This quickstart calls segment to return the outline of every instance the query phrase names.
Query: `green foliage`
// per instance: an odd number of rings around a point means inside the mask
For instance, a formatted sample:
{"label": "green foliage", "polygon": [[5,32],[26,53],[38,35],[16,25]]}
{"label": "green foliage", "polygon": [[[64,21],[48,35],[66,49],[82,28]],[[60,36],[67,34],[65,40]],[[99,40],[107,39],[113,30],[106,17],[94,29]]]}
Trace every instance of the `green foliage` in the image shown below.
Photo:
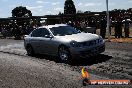
{"label": "green foliage", "polygon": [[30,18],[32,15],[31,11],[29,10],[25,7],[20,6],[15,8],[12,10],[12,17],[17,19],[12,22],[13,30],[13,34],[15,38],[16,39],[20,39],[21,34],[27,33],[25,32],[26,30],[26,28],[30,26],[31,19]]}
{"label": "green foliage", "polygon": [[30,10],[29,10],[25,7],[20,6],[15,8],[12,10],[12,17],[28,17],[32,16],[32,14]]}
{"label": "green foliage", "polygon": [[64,14],[76,14],[76,9],[73,1],[71,0],[66,0],[64,6]]}

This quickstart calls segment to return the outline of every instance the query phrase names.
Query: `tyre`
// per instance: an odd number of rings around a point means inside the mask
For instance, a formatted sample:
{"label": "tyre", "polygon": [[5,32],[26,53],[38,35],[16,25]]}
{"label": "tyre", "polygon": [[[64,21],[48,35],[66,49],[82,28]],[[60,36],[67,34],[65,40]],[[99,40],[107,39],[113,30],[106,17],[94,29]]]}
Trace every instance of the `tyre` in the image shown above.
{"label": "tyre", "polygon": [[71,55],[69,49],[65,46],[60,46],[58,50],[58,55],[59,59],[61,62],[65,62],[65,63],[70,61],[71,59]]}
{"label": "tyre", "polygon": [[28,57],[29,56],[33,56],[34,55],[34,51],[31,45],[27,45],[26,49]]}

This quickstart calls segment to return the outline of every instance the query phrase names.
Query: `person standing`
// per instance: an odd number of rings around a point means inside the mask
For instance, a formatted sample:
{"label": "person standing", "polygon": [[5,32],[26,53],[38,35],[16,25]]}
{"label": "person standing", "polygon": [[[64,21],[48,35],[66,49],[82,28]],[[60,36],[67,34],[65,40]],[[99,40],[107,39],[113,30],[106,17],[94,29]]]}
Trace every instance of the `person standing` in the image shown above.
{"label": "person standing", "polygon": [[92,31],[93,34],[96,34],[96,22],[94,20],[90,20],[88,24],[89,27],[92,27],[93,30]]}
{"label": "person standing", "polygon": [[128,19],[125,19],[124,24],[124,26],[125,38],[129,38],[129,25],[130,23]]}
{"label": "person standing", "polygon": [[101,38],[105,38],[106,33],[107,21],[103,18],[100,23],[100,35],[103,37]]}
{"label": "person standing", "polygon": [[116,19],[118,20],[115,22],[115,38],[121,38],[122,36],[122,23],[120,19]]}
{"label": "person standing", "polygon": [[69,21],[68,24],[69,26],[74,27],[74,22],[73,21]]}
{"label": "person standing", "polygon": [[6,39],[6,29],[4,28],[1,29],[1,33],[4,39],[5,37]]}
{"label": "person standing", "polygon": [[80,25],[81,29],[81,31],[85,31],[86,26],[85,21],[81,21]]}
{"label": "person standing", "polygon": [[75,28],[78,30],[80,30],[80,23],[81,22],[77,21],[75,23]]}
{"label": "person standing", "polygon": [[110,18],[109,27],[109,32],[111,36],[112,24],[112,20]]}

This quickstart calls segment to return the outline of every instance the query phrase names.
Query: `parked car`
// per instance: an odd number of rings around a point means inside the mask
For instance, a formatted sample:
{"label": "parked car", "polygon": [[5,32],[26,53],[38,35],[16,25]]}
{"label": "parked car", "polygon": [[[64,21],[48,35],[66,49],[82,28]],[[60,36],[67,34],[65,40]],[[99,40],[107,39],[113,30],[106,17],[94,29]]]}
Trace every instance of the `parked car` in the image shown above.
{"label": "parked car", "polygon": [[74,59],[80,57],[88,57],[99,54],[105,51],[105,43],[101,36],[95,34],[87,33],[78,32],[77,30],[70,26],[63,24],[57,24],[55,25],[51,25],[39,27],[31,32],[30,34],[25,36],[24,41],[24,45],[27,52],[27,55],[42,54],[46,54],[56,56],[60,57],[59,58],[62,62],[66,62],[72,59]]}

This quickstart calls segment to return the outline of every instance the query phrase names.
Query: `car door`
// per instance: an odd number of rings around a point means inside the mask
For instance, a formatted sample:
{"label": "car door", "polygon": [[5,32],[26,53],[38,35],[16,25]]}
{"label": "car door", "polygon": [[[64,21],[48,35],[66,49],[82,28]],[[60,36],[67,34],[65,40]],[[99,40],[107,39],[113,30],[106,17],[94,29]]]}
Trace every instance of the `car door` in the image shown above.
{"label": "car door", "polygon": [[41,39],[39,43],[39,44],[41,48],[41,53],[44,54],[51,54],[51,50],[52,51],[50,46],[52,41],[52,38],[49,36],[51,35],[48,29],[44,28],[40,28],[41,32]]}
{"label": "car door", "polygon": [[33,31],[31,35],[30,42],[30,43],[33,48],[36,54],[37,53],[41,53],[40,49],[41,50],[40,42],[41,40],[41,30],[39,29],[37,29]]}

